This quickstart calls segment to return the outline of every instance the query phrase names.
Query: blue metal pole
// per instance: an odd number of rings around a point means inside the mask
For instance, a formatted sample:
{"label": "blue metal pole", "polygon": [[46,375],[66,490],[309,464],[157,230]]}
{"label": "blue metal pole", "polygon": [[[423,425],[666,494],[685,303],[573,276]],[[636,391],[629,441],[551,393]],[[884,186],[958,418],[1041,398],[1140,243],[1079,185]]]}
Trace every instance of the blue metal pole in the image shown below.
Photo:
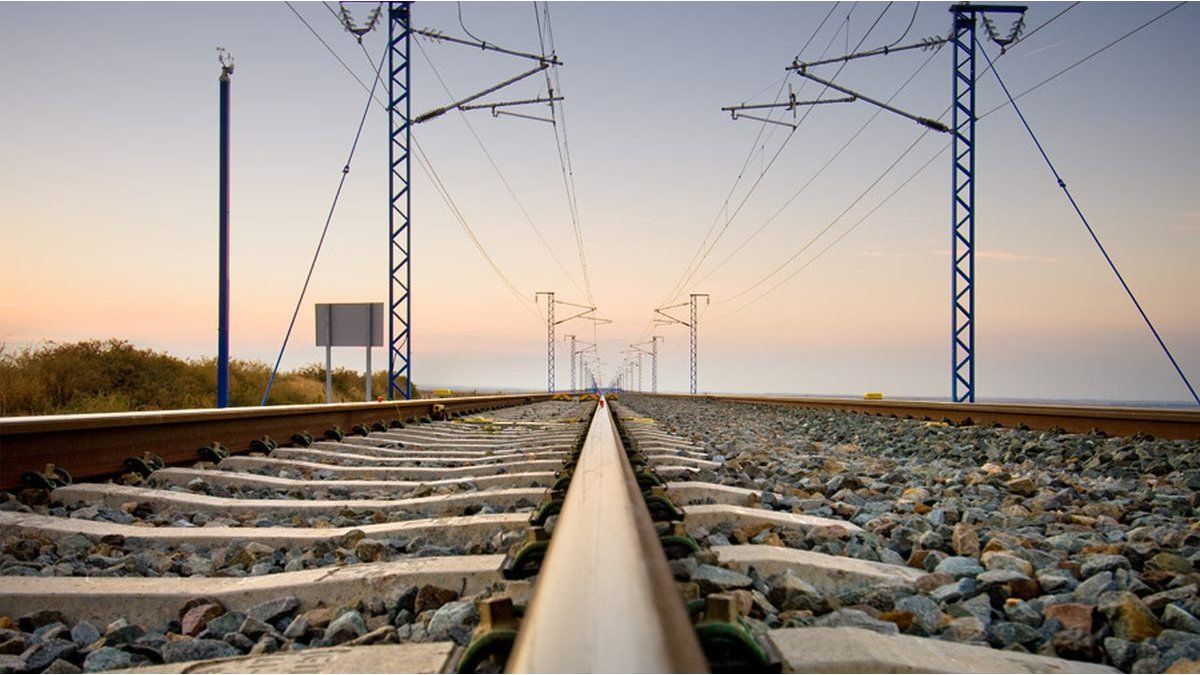
{"label": "blue metal pole", "polygon": [[974,255],[975,205],[975,41],[976,19],[974,11],[970,6],[955,5],[951,9],[953,19],[952,146],[952,283],[951,287],[952,315],[951,358],[952,400],[956,402],[975,402],[975,307],[974,300],[975,276]]}
{"label": "blue metal pole", "polygon": [[232,68],[222,66],[219,87],[219,230],[218,321],[217,383],[216,402],[218,408],[226,408],[229,403],[229,219],[230,99],[230,77]]}
{"label": "blue metal pole", "polygon": [[[399,392],[405,399],[412,399],[411,344],[411,180],[410,6],[410,2],[390,2],[388,12],[389,36],[388,66],[389,158],[389,317],[388,323],[389,365],[388,399],[394,399]],[[402,376],[405,384],[401,387],[398,381]]]}

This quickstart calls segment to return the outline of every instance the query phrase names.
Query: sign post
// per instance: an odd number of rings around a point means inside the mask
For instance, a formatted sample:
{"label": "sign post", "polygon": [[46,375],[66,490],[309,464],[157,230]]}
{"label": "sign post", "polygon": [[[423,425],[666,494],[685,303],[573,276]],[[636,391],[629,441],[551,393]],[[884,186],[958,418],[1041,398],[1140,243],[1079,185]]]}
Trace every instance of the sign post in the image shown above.
{"label": "sign post", "polygon": [[383,303],[332,303],[315,305],[316,331],[316,346],[324,346],[326,350],[326,403],[333,403],[332,370],[332,346],[360,346],[366,348],[366,369],[365,378],[366,400],[370,402],[372,393],[371,352],[373,347],[383,343]]}

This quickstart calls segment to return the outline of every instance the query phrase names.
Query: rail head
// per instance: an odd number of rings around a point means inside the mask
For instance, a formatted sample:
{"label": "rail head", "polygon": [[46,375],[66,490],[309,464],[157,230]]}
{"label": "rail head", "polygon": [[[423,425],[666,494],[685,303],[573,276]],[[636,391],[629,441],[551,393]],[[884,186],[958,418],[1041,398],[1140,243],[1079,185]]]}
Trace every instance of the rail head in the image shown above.
{"label": "rail head", "polygon": [[509,672],[707,672],[707,664],[680,597],[607,405],[601,404],[593,418],[538,578],[535,592],[507,666]]}

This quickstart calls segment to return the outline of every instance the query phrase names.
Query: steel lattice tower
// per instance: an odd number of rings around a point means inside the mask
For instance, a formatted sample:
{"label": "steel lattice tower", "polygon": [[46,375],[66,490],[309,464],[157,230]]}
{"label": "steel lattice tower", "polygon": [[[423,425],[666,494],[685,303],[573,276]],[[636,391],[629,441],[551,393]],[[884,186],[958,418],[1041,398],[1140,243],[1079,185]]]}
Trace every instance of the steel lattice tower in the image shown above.
{"label": "steel lattice tower", "polygon": [[[389,317],[388,326],[389,362],[388,397],[393,400],[398,392],[406,399],[412,399],[411,342],[411,165],[410,30],[410,2],[390,2],[388,9],[389,41],[388,63],[389,171]],[[403,387],[398,382],[402,376],[404,380]]]}
{"label": "steel lattice tower", "polygon": [[968,6],[954,5],[951,9],[953,16],[952,159],[952,400],[956,402],[975,402],[975,276],[974,253],[975,225],[975,106],[976,54],[975,45],[976,23],[975,11]]}
{"label": "steel lattice tower", "polygon": [[692,293],[690,299],[690,393],[694,395],[697,393],[697,366],[698,326],[698,306],[697,302],[698,298],[703,297],[707,300],[709,296],[706,294],[698,294]]}
{"label": "steel lattice tower", "polygon": [[565,336],[569,342],[570,368],[570,391],[575,392],[577,380],[576,375],[576,365],[575,342],[576,337],[574,334]]}
{"label": "steel lattice tower", "polygon": [[652,391],[652,393],[657,393],[658,389],[657,373],[658,371],[657,364],[658,366],[658,342],[663,339],[662,336],[653,336],[651,340]]}
{"label": "steel lattice tower", "polygon": [[554,339],[556,322],[554,309],[556,304],[554,291],[540,292],[535,293],[535,298],[542,295],[547,295],[547,392],[552,394],[555,390],[555,350]]}

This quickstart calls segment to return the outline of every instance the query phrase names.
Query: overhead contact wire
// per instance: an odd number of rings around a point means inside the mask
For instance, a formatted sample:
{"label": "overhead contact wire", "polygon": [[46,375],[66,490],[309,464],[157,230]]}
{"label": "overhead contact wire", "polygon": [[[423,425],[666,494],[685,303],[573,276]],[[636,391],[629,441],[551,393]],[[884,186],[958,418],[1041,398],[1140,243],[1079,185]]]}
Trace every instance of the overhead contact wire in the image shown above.
{"label": "overhead contact wire", "polygon": [[[527,223],[537,236],[539,240],[571,284],[582,292],[578,283],[554,250],[541,230],[533,220],[527,209],[516,193],[511,184],[471,123],[466,112],[458,110],[465,125],[483,154],[510,196],[518,207]],[[432,71],[448,97],[452,100],[457,100],[419,40],[416,40],[418,49],[429,65]]]}
{"label": "overhead contact wire", "polygon": [[[339,200],[346,181],[349,175],[351,166],[371,105],[374,101],[376,82],[373,82],[357,128],[321,233],[286,332],[278,355],[259,405],[265,406],[295,324],[333,218]],[[387,54],[386,49],[376,68],[376,78],[383,67]]]}
{"label": "overhead contact wire", "polygon": [[[751,191],[739,202],[738,206],[701,257],[700,261],[687,276],[684,286],[692,279],[699,270],[703,263],[715,248],[721,237],[748,201],[753,191],[761,182],[767,173],[782,154],[788,140],[792,138],[802,122],[810,115],[813,108],[809,108],[786,138],[784,142],[772,157],[759,177],[751,187]],[[856,50],[865,42],[873,31],[877,27],[892,3],[887,4],[854,48]],[[842,71],[847,64],[843,63],[830,79],[835,79]],[[818,98],[828,90],[827,86],[818,94]]]}
{"label": "overhead contact wire", "polygon": [[[1104,246],[1055,166],[998,72],[986,50],[980,47],[981,51],[992,68],[997,80],[1025,129],[1072,207],[1145,323],[1197,404],[1200,405],[1200,397],[1149,317],[1121,272]],[[1171,8],[1176,9],[1184,3]]]}
{"label": "overhead contact wire", "polygon": [[[948,141],[942,148],[911,175],[896,189],[832,242],[781,281],[777,283],[759,296],[712,320],[717,321],[725,319],[756,303],[797,275],[799,271],[809,266],[818,258],[862,224],[881,207],[930,166],[935,159],[951,147]],[[1039,82],[1013,97],[1016,101],[1041,87],[1151,25],[1184,4],[1180,3],[1167,10]],[[1026,41],[1039,31],[1054,22],[1081,3],[1074,2],[1026,34],[1018,43]],[[981,120],[1012,104],[1007,101],[978,116]],[[978,77],[982,77],[993,70],[989,65]],[[950,111],[948,107],[937,119],[941,119]],[[902,155],[902,157],[912,150],[911,146]],[[1008,46],[1010,50],[1016,44]],[[811,240],[805,247],[811,245]]]}
{"label": "overhead contact wire", "polygon": [[[699,259],[709,243],[709,239],[720,220],[721,213],[726,213],[726,222],[729,222],[728,206],[734,194],[753,158],[759,151],[759,141],[763,140],[764,145],[774,134],[778,126],[762,122],[759,126],[754,139],[743,163],[737,173],[721,206],[717,211],[704,237],[678,279],[660,305],[666,304],[677,298],[695,266],[703,263]],[[835,2],[797,54],[803,54],[836,10],[840,2]],[[778,103],[790,74],[784,76],[779,82],[779,87],[772,102]],[[836,32],[824,50],[827,51],[836,37]],[[800,85],[801,90],[809,82],[805,79]],[[790,140],[791,134],[784,139],[784,145]],[[773,115],[773,110],[768,112],[768,119]],[[763,139],[764,130],[768,136]]]}

